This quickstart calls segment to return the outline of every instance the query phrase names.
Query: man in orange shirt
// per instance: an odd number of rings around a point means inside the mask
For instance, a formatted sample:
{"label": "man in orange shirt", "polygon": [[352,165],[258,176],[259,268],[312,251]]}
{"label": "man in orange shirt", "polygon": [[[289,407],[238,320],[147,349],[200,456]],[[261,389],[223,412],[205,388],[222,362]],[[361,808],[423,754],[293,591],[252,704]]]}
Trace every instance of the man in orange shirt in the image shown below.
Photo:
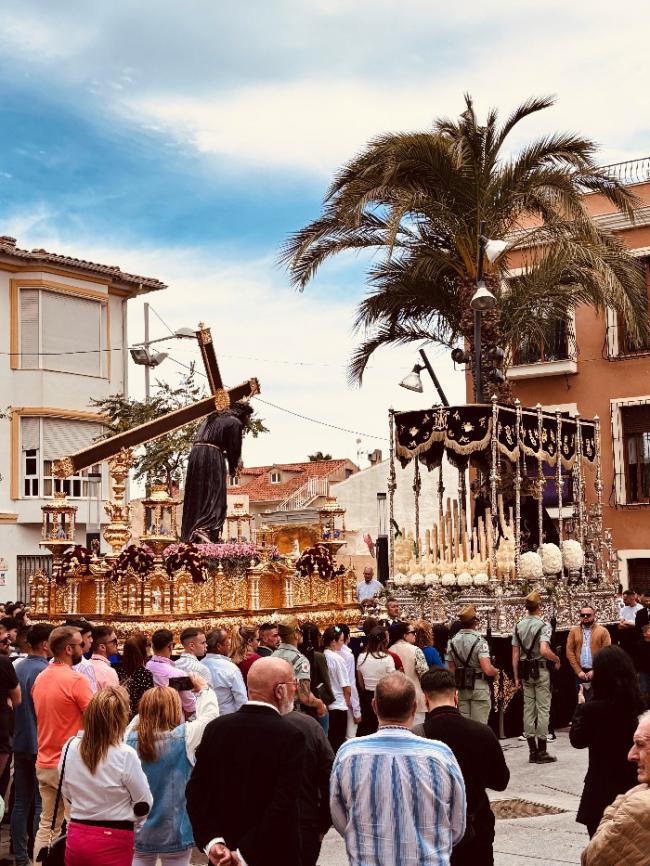
{"label": "man in orange shirt", "polygon": [[92,628],[92,652],[91,659],[96,679],[98,690],[111,686],[119,686],[119,679],[117,673],[110,663],[109,656],[117,652],[118,642],[113,628],[105,625],[99,625]]}
{"label": "man in orange shirt", "polygon": [[[93,695],[91,687],[86,677],[71,668],[82,659],[82,639],[80,629],[68,626],[54,628],[50,635],[49,644],[54,661],[36,678],[31,692],[37,721],[37,747],[36,772],[42,804],[39,828],[35,838],[34,849],[35,858],[49,844],[55,801],[59,778],[58,765],[64,744],[83,727],[82,716]],[[63,817],[59,808],[53,839],[58,836]]]}

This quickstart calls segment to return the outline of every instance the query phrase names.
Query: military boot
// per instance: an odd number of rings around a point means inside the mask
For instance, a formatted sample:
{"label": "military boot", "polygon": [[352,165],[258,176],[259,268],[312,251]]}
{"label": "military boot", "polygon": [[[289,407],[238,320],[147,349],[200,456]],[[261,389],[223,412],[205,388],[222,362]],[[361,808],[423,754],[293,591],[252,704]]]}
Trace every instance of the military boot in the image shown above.
{"label": "military boot", "polygon": [[547,741],[544,739],[537,739],[537,752],[535,762],[539,764],[553,763],[557,761],[557,757],[550,755],[547,751]]}
{"label": "military boot", "polygon": [[529,763],[537,763],[537,747],[535,737],[528,737],[527,740],[529,747]]}

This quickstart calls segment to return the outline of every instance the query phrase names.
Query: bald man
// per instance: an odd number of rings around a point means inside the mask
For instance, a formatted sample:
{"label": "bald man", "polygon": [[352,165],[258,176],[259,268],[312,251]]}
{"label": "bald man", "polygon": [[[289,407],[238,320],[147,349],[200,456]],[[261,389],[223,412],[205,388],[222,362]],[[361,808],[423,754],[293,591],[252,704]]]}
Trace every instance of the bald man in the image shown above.
{"label": "bald man", "polygon": [[[197,846],[205,852],[214,866],[239,866],[243,861],[249,866],[267,866],[270,856],[281,855],[283,866],[301,866],[298,798],[305,747],[305,735],[282,717],[292,711],[296,688],[293,669],[289,663],[277,657],[260,658],[250,669],[247,680],[249,699],[238,711],[214,720],[207,727],[196,755],[196,763],[186,791],[188,812]],[[265,799],[249,810],[242,804],[250,801],[250,795],[260,778],[265,780]]]}

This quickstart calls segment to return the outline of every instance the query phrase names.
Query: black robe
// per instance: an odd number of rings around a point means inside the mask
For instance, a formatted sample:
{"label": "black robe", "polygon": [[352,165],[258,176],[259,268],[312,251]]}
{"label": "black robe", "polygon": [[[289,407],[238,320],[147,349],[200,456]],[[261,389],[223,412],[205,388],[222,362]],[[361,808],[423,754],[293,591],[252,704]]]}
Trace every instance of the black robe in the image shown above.
{"label": "black robe", "polygon": [[213,542],[219,538],[227,514],[227,470],[231,477],[236,471],[240,460],[243,431],[243,424],[234,414],[212,414],[205,420],[200,428],[189,457],[185,483],[181,540],[188,543],[196,531],[201,529]]}

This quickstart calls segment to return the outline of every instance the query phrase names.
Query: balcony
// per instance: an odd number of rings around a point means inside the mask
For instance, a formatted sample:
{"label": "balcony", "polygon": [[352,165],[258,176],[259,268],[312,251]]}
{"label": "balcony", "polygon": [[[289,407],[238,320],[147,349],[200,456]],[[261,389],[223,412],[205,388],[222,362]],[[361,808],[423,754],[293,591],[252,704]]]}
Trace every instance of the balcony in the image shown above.
{"label": "balcony", "polygon": [[578,373],[577,358],[577,349],[574,333],[573,320],[557,320],[548,339],[537,342],[525,341],[514,354],[513,364],[508,368],[507,375],[509,379],[514,381],[533,378],[564,375],[572,375]]}

